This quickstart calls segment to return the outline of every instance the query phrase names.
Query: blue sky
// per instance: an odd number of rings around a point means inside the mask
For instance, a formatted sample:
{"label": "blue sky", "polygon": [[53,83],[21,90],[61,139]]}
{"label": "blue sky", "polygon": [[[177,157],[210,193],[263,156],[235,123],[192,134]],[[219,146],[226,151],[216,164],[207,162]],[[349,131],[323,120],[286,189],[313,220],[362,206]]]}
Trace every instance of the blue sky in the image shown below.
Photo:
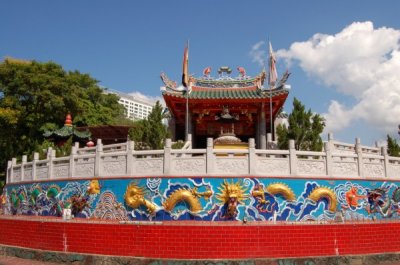
{"label": "blue sky", "polygon": [[225,64],[234,69],[242,65],[250,76],[258,74],[262,69],[257,56],[267,51],[266,41],[270,39],[278,57],[278,75],[282,74],[287,67],[292,74],[288,82],[292,88],[284,110],[290,112],[294,96],[314,111],[326,115],[329,130],[333,132],[335,139],[346,142],[354,142],[354,137],[360,137],[362,143],[370,145],[385,138],[388,133],[396,137],[400,113],[400,21],[398,17],[400,10],[400,1],[235,1],[44,1],[0,1],[0,58],[7,56],[42,61],[55,61],[69,70],[77,70],[92,75],[103,86],[128,93],[136,92],[151,97],[159,97],[161,82],[159,75],[163,71],[172,79],[180,81],[183,51],[186,40],[190,40],[189,61],[189,72],[200,77],[205,67],[212,66],[214,77],[217,68]]}

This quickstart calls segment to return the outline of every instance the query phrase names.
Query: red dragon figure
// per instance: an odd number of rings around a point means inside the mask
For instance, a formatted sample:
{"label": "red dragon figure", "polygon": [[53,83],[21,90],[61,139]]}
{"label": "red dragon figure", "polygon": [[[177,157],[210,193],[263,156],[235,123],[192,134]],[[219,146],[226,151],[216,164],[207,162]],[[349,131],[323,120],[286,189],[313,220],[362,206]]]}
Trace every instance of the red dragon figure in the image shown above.
{"label": "red dragon figure", "polygon": [[211,67],[208,67],[204,69],[203,72],[204,77],[208,77],[210,75],[211,71]]}
{"label": "red dragon figure", "polygon": [[237,67],[237,69],[243,78],[244,77],[246,76],[246,72],[244,68],[242,67]]}

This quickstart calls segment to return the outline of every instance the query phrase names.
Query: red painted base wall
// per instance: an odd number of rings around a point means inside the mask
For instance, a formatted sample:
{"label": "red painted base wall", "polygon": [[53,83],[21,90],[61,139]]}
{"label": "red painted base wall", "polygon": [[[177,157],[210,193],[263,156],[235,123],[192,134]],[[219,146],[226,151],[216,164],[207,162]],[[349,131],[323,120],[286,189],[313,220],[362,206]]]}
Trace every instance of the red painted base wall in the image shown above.
{"label": "red painted base wall", "polygon": [[305,224],[260,225],[248,224],[244,225],[230,224],[207,225],[207,224],[198,225],[167,223],[156,225],[104,223],[44,221],[31,221],[15,219],[0,219],[0,244],[44,250],[93,254],[155,258],[188,259],[238,259],[325,256],[367,254],[400,252],[400,223],[360,223],[311,225]]}

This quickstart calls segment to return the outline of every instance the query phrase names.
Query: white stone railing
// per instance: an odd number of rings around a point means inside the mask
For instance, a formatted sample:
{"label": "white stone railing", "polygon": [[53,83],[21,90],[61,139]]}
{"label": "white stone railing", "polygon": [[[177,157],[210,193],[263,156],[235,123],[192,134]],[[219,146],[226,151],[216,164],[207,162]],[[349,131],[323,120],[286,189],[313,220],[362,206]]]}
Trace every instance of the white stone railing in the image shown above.
{"label": "white stone railing", "polygon": [[328,140],[324,145],[324,151],[320,152],[299,151],[295,150],[293,141],[289,142],[290,150],[265,150],[255,149],[254,139],[250,139],[248,149],[213,149],[213,138],[207,139],[207,147],[203,149],[182,149],[176,150],[171,148],[171,140],[167,139],[164,149],[158,150],[135,151],[133,142],[129,141],[123,144],[103,145],[99,139],[95,148],[80,148],[76,145],[72,147],[71,156],[56,158],[55,151],[49,148],[47,159],[39,160],[39,154],[34,152],[33,161],[27,161],[27,156],[23,156],[21,163],[17,163],[15,158],[8,162],[7,183],[30,182],[51,180],[112,177],[171,176],[181,177],[192,176],[226,176],[301,177],[324,178],[387,179],[400,180],[400,158],[389,157],[385,148],[364,147],[357,138],[354,145],[335,142],[330,135]]}

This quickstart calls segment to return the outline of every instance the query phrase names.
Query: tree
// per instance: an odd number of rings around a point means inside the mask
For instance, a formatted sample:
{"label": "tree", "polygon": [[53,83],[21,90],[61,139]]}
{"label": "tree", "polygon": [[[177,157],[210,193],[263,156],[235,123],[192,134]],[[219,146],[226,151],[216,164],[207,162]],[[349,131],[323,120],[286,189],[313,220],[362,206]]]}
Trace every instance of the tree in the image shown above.
{"label": "tree", "polygon": [[148,127],[148,123],[146,119],[142,120],[135,121],[131,129],[129,129],[129,139],[135,142],[135,149],[138,150],[143,150],[150,149],[147,136],[149,130]]}
{"label": "tree", "polygon": [[323,146],[323,143],[320,135],[325,127],[324,118],[318,114],[313,114],[310,109],[307,111],[305,111],[305,106],[298,100],[294,97],[293,104],[293,110],[288,119],[289,126],[287,127],[281,124],[277,127],[278,145],[279,149],[288,149],[288,143],[290,139],[295,140],[295,148],[298,150],[321,151]]}
{"label": "tree", "polygon": [[7,160],[25,154],[30,155],[43,141],[43,132],[47,129],[54,129],[63,124],[67,112],[71,113],[74,119],[74,125],[85,126],[105,124],[113,124],[114,120],[123,116],[124,112],[123,106],[118,103],[118,97],[113,94],[105,94],[98,85],[98,81],[94,79],[87,74],[83,74],[77,71],[67,72],[59,65],[53,62],[46,62],[26,61],[7,58],[0,65],[0,150],[0,173],[5,171]]}
{"label": "tree", "polygon": [[140,120],[135,122],[132,129],[130,129],[129,134],[130,139],[136,142],[135,149],[162,149],[164,145],[165,140],[168,136],[168,132],[166,126],[162,122],[163,117],[162,113],[163,109],[159,101],[157,101],[151,112],[145,120]]}
{"label": "tree", "polygon": [[400,147],[396,140],[388,135],[387,136],[387,150],[389,155],[391,156],[400,157]]}

